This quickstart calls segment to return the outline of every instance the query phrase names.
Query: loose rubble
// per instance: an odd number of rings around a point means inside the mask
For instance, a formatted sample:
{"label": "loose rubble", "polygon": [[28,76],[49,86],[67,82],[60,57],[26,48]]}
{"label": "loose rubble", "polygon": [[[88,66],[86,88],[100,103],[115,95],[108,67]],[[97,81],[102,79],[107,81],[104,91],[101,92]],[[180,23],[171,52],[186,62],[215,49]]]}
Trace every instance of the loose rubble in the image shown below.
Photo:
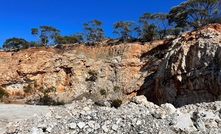
{"label": "loose rubble", "polygon": [[33,134],[71,134],[75,133],[86,134],[90,134],[94,133],[99,134],[106,133],[111,134],[134,133],[144,134],[149,133],[159,133],[163,134],[184,133],[221,133],[221,128],[220,130],[221,122],[221,102],[219,101],[208,103],[204,103],[192,105],[187,105],[180,108],[176,108],[171,104],[163,104],[159,106],[147,101],[144,96],[135,96],[131,101],[127,103],[122,105],[118,108],[102,106],[95,105],[95,103],[91,100],[84,99],[67,104],[63,106],[59,107],[55,107],[51,108],[47,114],[39,116],[35,116],[29,119],[23,120],[8,124],[4,133]]}

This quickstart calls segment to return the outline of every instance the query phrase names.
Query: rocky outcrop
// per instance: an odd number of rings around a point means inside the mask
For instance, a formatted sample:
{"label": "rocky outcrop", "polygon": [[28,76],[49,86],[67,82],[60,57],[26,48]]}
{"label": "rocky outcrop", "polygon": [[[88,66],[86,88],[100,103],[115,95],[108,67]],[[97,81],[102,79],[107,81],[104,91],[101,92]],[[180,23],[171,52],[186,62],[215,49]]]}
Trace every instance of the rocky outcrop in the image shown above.
{"label": "rocky outcrop", "polygon": [[141,55],[149,50],[162,43],[162,41],[154,41],[156,42],[142,44],[138,43],[134,43],[122,44],[114,46],[102,46],[90,47],[82,45],[78,46],[69,45],[65,45],[61,48],[52,47],[44,48],[45,47],[37,48],[32,48],[15,52],[8,52],[0,51],[0,86],[8,92],[11,96],[11,98],[24,98],[25,102],[33,103],[48,90],[54,89],[49,95],[52,96],[56,100],[69,101],[73,99],[80,99],[84,96],[93,100],[106,99],[122,98],[122,96],[132,93],[138,90],[143,83],[143,81],[146,76],[146,72],[141,72],[140,69],[144,64],[145,62],[140,60]]}
{"label": "rocky outcrop", "polygon": [[81,45],[77,46],[69,45],[64,45],[60,48],[56,47],[50,47],[32,48],[15,52],[6,52],[0,51],[0,86],[10,94],[12,99],[17,98],[24,99],[24,102],[35,103],[45,94],[51,96],[56,100],[61,100],[67,102],[76,99],[80,99],[84,97],[95,101],[104,100],[110,100],[119,98],[124,99],[130,98],[138,94],[146,96],[148,100],[160,105],[164,103],[171,103],[177,107],[187,104],[201,102],[207,102],[219,100],[221,95],[220,82],[221,77],[220,73],[221,63],[220,59],[221,57],[221,24],[211,24],[199,29],[188,32],[174,40],[168,39],[164,41],[160,40],[147,43],[130,43],[111,46],[107,45],[92,47]]}
{"label": "rocky outcrop", "polygon": [[207,103],[203,103],[195,105],[188,105],[177,109],[172,105],[167,103],[160,106],[158,106],[151,102],[146,101],[145,96],[142,96],[133,98],[131,102],[124,104],[118,108],[110,107],[102,107],[95,105],[93,101],[84,99],[68,104],[63,107],[56,107],[50,108],[50,112],[47,113],[40,116],[35,116],[31,118],[25,120],[21,120],[13,123],[8,124],[6,128],[2,133],[14,133],[25,134],[30,133],[35,134],[46,134],[50,133],[55,134],[62,133],[85,133],[83,134],[96,133],[100,134],[103,133],[113,134],[132,133],[162,133],[166,134],[185,133],[221,133],[220,127],[221,125],[220,113],[221,103],[219,102]]}
{"label": "rocky outcrop", "polygon": [[144,83],[141,87],[139,94],[144,94],[147,98],[149,100],[157,104],[162,104],[168,102],[173,104],[176,106],[182,106],[186,104],[201,102],[209,102],[221,99],[220,98],[221,92],[221,75],[220,71],[221,67],[221,24],[211,24],[199,29],[188,32],[173,41],[170,48],[166,50],[166,54],[163,56],[162,61],[159,65],[159,67],[154,71],[146,78]]}

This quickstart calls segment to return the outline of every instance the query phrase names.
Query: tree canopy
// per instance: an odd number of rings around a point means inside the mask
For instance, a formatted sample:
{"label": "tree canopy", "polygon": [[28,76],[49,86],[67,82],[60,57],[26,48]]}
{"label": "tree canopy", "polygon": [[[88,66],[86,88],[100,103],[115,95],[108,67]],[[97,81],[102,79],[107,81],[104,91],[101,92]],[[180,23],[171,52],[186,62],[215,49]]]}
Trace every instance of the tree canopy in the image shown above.
{"label": "tree canopy", "polygon": [[177,28],[178,27],[184,28],[187,27],[194,28],[198,28],[209,23],[215,18],[219,16],[221,12],[221,0],[189,0],[185,2],[184,2],[177,6],[171,8],[168,15],[168,19],[170,24],[175,23]]}
{"label": "tree canopy", "polygon": [[114,30],[113,33],[117,34],[118,36],[124,40],[130,39],[131,38],[135,38],[135,35],[138,35],[140,29],[138,24],[136,22],[132,21],[117,21],[119,22],[115,22],[113,26]]}
{"label": "tree canopy", "polygon": [[104,30],[102,28],[103,22],[100,21],[95,19],[96,20],[92,20],[86,23],[83,23],[83,28],[85,36],[86,41],[91,42],[89,41],[95,42],[95,43],[100,41],[104,39]]}
{"label": "tree canopy", "polygon": [[75,35],[65,36],[58,35],[58,37],[57,35],[54,42],[57,44],[69,44],[80,43],[82,40],[84,38],[79,35]]}
{"label": "tree canopy", "polygon": [[55,40],[56,36],[58,36],[60,32],[61,31],[51,26],[39,26],[39,28],[32,28],[31,30],[31,34],[36,36],[39,40],[40,43],[46,46],[48,45]]}
{"label": "tree canopy", "polygon": [[[195,29],[203,26],[210,23],[221,23],[221,0],[188,0],[183,2],[178,5],[171,8],[168,14],[167,13],[157,12],[155,13],[145,12],[138,18],[139,22],[131,21],[121,21],[123,20],[118,21],[113,24],[113,33],[118,35],[119,42],[124,42],[140,40],[141,41],[151,41],[155,39],[163,39],[168,35],[173,35],[177,36],[181,33],[191,29]],[[50,26],[43,25],[36,28],[31,28],[31,34],[38,38],[38,42],[32,41],[28,42],[21,38],[13,38],[7,39],[3,45],[3,49],[17,49],[33,47],[40,46],[47,46],[52,43],[61,44],[73,44],[77,43],[86,42],[85,45],[95,45],[107,38],[104,36],[103,23],[99,20],[95,19],[87,22],[83,24],[83,32],[78,32],[74,34],[68,35],[60,35],[60,30],[54,27]]]}
{"label": "tree canopy", "polygon": [[5,41],[3,45],[3,49],[8,50],[12,49],[17,50],[24,48],[28,48],[29,46],[27,45],[29,45],[27,41],[25,39],[21,38],[12,37],[14,38],[10,38]]}
{"label": "tree canopy", "polygon": [[155,39],[153,38],[158,38],[162,39],[164,37],[168,34],[169,26],[167,18],[167,14],[165,13],[154,13],[152,14],[148,12],[144,13],[139,17],[139,22],[143,23],[142,24],[140,36],[141,39],[148,41]]}

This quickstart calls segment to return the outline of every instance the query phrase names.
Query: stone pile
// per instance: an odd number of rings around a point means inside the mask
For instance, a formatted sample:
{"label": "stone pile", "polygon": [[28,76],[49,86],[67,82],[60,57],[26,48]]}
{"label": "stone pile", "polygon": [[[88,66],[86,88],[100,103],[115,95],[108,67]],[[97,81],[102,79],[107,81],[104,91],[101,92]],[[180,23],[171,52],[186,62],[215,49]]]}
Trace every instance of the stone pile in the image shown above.
{"label": "stone pile", "polygon": [[171,104],[167,103],[160,106],[155,105],[151,102],[148,102],[144,96],[138,96],[133,98],[128,103],[124,104],[117,108],[111,107],[103,107],[95,105],[93,101],[85,99],[75,101],[70,104],[65,105],[60,107],[52,107],[48,113],[44,115],[39,116],[35,116],[29,119],[23,120],[8,124],[4,133],[33,134],[71,134],[75,133],[84,134],[97,134],[106,133],[111,134],[134,133],[146,134],[147,133],[159,133],[163,134],[184,133],[221,133],[221,128],[220,130],[221,122],[221,110],[221,102],[204,103],[200,104],[190,105],[184,106],[180,108],[176,108]]}

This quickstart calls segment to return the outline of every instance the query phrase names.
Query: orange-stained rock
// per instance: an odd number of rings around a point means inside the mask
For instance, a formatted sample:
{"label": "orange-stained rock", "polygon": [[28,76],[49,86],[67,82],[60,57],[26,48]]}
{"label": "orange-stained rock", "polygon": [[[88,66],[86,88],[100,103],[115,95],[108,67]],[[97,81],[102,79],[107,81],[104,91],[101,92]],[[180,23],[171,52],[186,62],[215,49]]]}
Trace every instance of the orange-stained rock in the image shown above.
{"label": "orange-stained rock", "polygon": [[[48,89],[55,88],[55,95],[63,94],[63,92],[68,92],[70,99],[84,93],[99,94],[99,89],[105,89],[108,93],[106,99],[110,99],[112,97],[121,97],[113,90],[115,86],[119,86],[122,92],[126,94],[139,90],[144,81],[144,79],[147,73],[141,71],[141,67],[146,63],[141,60],[141,55],[151,49],[164,42],[159,40],[154,42],[141,44],[142,43],[131,43],[112,46],[100,46],[92,47],[81,45],[80,46],[64,45],[66,50],[59,49],[52,47],[47,48],[43,47],[39,48],[32,48],[15,52],[10,52],[0,51],[0,85],[13,96],[22,95],[19,97],[24,97],[24,87],[29,84],[33,86],[35,84],[33,93],[42,93]],[[97,72],[97,78],[95,82],[86,80],[90,77],[89,70],[93,70]]]}

